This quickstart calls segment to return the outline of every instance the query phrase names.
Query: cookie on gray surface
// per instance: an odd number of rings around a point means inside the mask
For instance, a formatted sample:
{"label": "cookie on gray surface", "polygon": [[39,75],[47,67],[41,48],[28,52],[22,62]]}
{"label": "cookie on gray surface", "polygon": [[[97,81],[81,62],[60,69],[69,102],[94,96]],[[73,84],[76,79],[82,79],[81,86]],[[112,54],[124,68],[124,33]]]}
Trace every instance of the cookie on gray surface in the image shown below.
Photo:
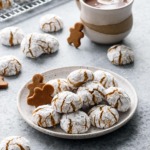
{"label": "cookie on gray surface", "polygon": [[89,111],[89,115],[91,122],[91,124],[95,127],[103,129],[104,128],[108,128],[112,126],[118,122],[119,120],[119,114],[116,109],[113,108],[109,106],[105,105],[99,105],[94,107]]}
{"label": "cookie on gray surface", "polygon": [[53,14],[47,14],[43,16],[42,16],[40,20],[40,28],[45,32],[56,32],[62,29],[63,27],[63,23],[62,19],[58,16]]}
{"label": "cookie on gray surface", "polygon": [[0,0],[0,11],[2,9],[6,9],[12,6],[14,2],[13,0]]}
{"label": "cookie on gray surface", "polygon": [[83,107],[87,107],[92,106],[98,104],[104,100],[105,98],[105,90],[103,86],[98,82],[94,81],[90,81],[84,84],[80,87],[78,88],[77,93],[83,102]]}
{"label": "cookie on gray surface", "polygon": [[70,88],[66,79],[58,78],[60,79],[54,79],[47,82],[47,84],[49,84],[53,86],[54,88],[54,92],[52,96],[54,96],[59,93],[65,91],[70,91]]}
{"label": "cookie on gray surface", "polygon": [[40,106],[36,108],[33,112],[32,117],[33,115],[33,122],[37,125],[41,127],[45,127],[44,128],[48,127],[52,127],[57,125],[58,124],[59,124],[61,116],[60,115],[60,114],[55,111],[52,107],[53,106],[47,105],[42,105],[44,106]]}
{"label": "cookie on gray surface", "polygon": [[79,111],[72,113],[68,114],[64,114],[61,119],[60,124],[61,127],[66,133],[71,134],[79,134],[87,132],[90,128],[91,125],[90,120],[90,119],[86,113],[81,111]]}
{"label": "cookie on gray surface", "polygon": [[115,87],[119,86],[118,85],[117,81],[115,79],[111,73],[110,75],[110,73],[99,70],[97,71],[95,71],[94,74],[94,81],[98,81],[101,85],[102,84],[104,88]]}
{"label": "cookie on gray surface", "polygon": [[43,54],[50,54],[55,52],[58,51],[59,47],[59,43],[57,39],[53,36],[46,34],[35,33],[31,33],[31,34],[26,35],[22,41],[21,46],[21,51],[27,56],[25,57],[36,58]]}
{"label": "cookie on gray surface", "polygon": [[109,88],[105,91],[106,93],[106,100],[110,106],[114,107],[115,108],[119,111],[122,112],[127,112],[125,111],[129,110],[130,106],[131,106],[131,102],[130,98],[124,90],[120,88],[115,87],[111,87]]}
{"label": "cookie on gray surface", "polygon": [[51,103],[52,106],[54,110],[55,110],[60,113],[67,113],[74,112],[80,109],[81,107],[82,109],[83,103],[83,102],[78,95],[68,91],[63,91],[65,92],[62,92],[56,95],[53,99]]}
{"label": "cookie on gray surface", "polygon": [[134,62],[134,54],[132,50],[130,50],[132,49],[124,45],[115,45],[110,48],[108,50],[107,56],[110,62],[115,65],[124,65],[129,64]]}
{"label": "cookie on gray surface", "polygon": [[23,29],[21,29],[18,27],[13,26],[11,27],[7,27],[1,30],[0,32],[0,36],[1,42],[3,45],[10,46],[19,45],[22,41],[23,37],[24,39],[24,34],[22,30]]}
{"label": "cookie on gray surface", "polygon": [[17,136],[10,136],[12,137],[8,137],[3,140],[0,144],[0,150],[30,150],[29,141],[23,137]]}
{"label": "cookie on gray surface", "polygon": [[16,57],[12,56],[2,56],[4,57],[0,57],[0,75],[5,76],[11,76],[19,74],[21,70],[22,66],[18,59]]}
{"label": "cookie on gray surface", "polygon": [[80,70],[76,70],[70,73],[67,78],[69,85],[72,89],[77,89],[81,86],[88,81],[92,81],[94,78],[93,72],[87,69],[78,69]]}

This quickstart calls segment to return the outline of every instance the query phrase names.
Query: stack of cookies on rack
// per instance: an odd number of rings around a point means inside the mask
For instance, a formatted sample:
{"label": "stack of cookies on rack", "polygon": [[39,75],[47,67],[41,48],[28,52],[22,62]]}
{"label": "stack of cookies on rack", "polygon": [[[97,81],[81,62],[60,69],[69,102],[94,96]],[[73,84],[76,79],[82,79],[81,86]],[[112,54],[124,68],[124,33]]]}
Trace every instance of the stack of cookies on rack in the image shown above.
{"label": "stack of cookies on rack", "polygon": [[34,123],[40,127],[45,128],[49,128],[57,126],[55,125],[60,125],[61,129],[65,132],[69,134],[82,134],[89,131],[92,126],[96,128],[103,129],[109,128],[114,125],[118,122],[121,115],[126,112],[130,109],[131,103],[130,99],[125,90],[119,87],[117,82],[112,74],[98,69],[95,73],[90,70],[86,69],[80,69],[74,71],[70,73],[66,79],[60,78],[51,80],[44,84],[44,78],[41,74],[36,74],[33,78],[31,83],[28,85],[29,93],[27,100],[28,105],[35,107],[32,115]]}

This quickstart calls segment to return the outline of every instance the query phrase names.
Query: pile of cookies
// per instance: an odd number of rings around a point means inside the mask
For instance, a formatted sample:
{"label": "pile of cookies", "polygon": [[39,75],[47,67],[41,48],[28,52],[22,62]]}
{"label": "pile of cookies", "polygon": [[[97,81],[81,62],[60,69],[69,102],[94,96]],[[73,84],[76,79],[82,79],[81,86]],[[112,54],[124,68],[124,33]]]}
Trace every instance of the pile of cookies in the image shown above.
{"label": "pile of cookies", "polygon": [[32,114],[33,118],[33,122],[37,125],[44,128],[54,127],[59,124],[63,131],[69,134],[79,134],[87,132],[92,125],[97,128],[104,129],[109,128],[115,124],[119,121],[119,116],[123,113],[127,112],[130,108],[130,99],[126,92],[122,88],[118,87],[118,84],[113,75],[109,73],[100,70],[93,72],[87,69],[80,69],[72,72],[68,75],[67,79],[55,79],[51,80],[46,83],[43,82],[43,75],[37,74],[33,77],[32,82],[28,85],[29,93],[27,100],[28,105],[34,106],[36,107]]}

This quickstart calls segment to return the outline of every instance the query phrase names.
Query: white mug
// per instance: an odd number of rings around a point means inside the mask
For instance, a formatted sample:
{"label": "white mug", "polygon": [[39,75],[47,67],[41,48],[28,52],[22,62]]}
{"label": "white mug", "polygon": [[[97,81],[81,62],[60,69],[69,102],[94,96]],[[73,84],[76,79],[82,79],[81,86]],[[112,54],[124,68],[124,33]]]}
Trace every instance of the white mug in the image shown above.
{"label": "white mug", "polygon": [[135,0],[131,0],[128,4],[121,7],[110,9],[104,9],[91,6],[85,3],[85,0],[76,0],[78,6],[80,10],[81,14],[80,19],[81,17],[81,21],[84,25],[84,29],[85,33],[90,40],[97,43],[106,44],[110,44],[119,42],[125,38],[130,32],[132,28],[133,24],[132,7],[133,1]]}

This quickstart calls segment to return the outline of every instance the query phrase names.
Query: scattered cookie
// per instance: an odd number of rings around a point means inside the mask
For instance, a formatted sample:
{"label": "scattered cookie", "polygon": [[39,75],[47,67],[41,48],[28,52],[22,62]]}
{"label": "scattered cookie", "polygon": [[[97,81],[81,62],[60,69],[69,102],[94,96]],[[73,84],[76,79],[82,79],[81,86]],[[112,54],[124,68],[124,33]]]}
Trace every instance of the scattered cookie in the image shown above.
{"label": "scattered cookie", "polygon": [[83,102],[81,100],[78,95],[68,91],[63,91],[65,92],[62,92],[56,95],[53,99],[51,104],[54,110],[55,110],[60,113],[67,113],[74,112],[78,110],[83,106]]}
{"label": "scattered cookie", "polygon": [[33,122],[37,125],[41,127],[45,127],[44,128],[56,126],[58,123],[59,125],[60,120],[60,116],[61,118],[60,114],[55,111],[52,107],[53,106],[47,105],[42,105],[44,106],[40,106],[36,108],[33,112]]}
{"label": "scattered cookie", "polygon": [[20,62],[13,56],[2,56],[4,57],[0,57],[0,75],[5,76],[11,76],[19,74],[19,72],[20,72],[22,67]]}
{"label": "scattered cookie", "polygon": [[84,27],[85,26],[81,23],[76,23],[73,29],[72,27],[70,30],[70,35],[67,40],[70,45],[72,44],[77,48],[81,45],[81,41],[80,43],[81,38],[85,37],[84,36],[84,33],[82,31]]}
{"label": "scattered cookie", "polygon": [[58,40],[54,37],[50,35],[46,34],[33,33],[31,34],[27,34],[29,35],[25,36],[21,44],[21,51],[27,56],[25,57],[36,58],[43,54],[50,54],[56,52],[59,48],[59,44]]}
{"label": "scattered cookie", "polygon": [[14,1],[12,0],[0,0],[0,10],[3,9],[4,9],[8,8],[12,6]]}
{"label": "scattered cookie", "polygon": [[8,137],[1,142],[0,145],[0,150],[30,150],[29,141],[23,137],[17,136],[10,136],[12,137]]}
{"label": "scattered cookie", "polygon": [[104,100],[105,96],[105,90],[101,84],[98,84],[100,83],[95,81],[91,81],[86,83],[81,87],[79,87],[79,90],[78,88],[77,93],[83,102],[83,106],[86,107],[92,106],[98,104]]}
{"label": "scattered cookie", "polygon": [[31,83],[26,87],[29,89],[29,93],[28,97],[30,97],[34,95],[34,92],[35,88],[38,88],[36,87],[41,88],[45,85],[43,82],[43,76],[41,74],[37,74],[35,75],[34,75],[32,79],[32,83]]}
{"label": "scattered cookie", "polygon": [[11,26],[13,27],[8,27],[1,30],[0,33],[1,42],[3,45],[10,46],[19,45],[21,42],[24,36],[24,34],[22,30],[23,29],[17,28],[19,27],[15,27]]}
{"label": "scattered cookie", "polygon": [[88,131],[91,125],[90,120],[90,119],[87,114],[81,111],[78,111],[73,113],[67,114],[65,114],[63,115],[61,120],[60,123],[61,128],[67,133],[70,134],[79,134],[84,133]]}
{"label": "scattered cookie", "polygon": [[46,83],[52,85],[54,88],[54,94],[51,96],[54,96],[59,93],[65,91],[70,91],[70,88],[66,79],[53,79],[55,80],[51,80],[48,82]]}
{"label": "scattered cookie", "polygon": [[51,104],[52,98],[51,94],[52,95],[54,91],[54,88],[50,85],[46,84],[48,85],[44,85],[42,89],[38,88],[35,88],[34,93],[34,95],[28,98],[27,101],[28,105],[34,106],[37,107],[42,105]]}
{"label": "scattered cookie", "polygon": [[111,87],[105,91],[106,93],[106,99],[109,105],[115,108],[119,111],[121,112],[125,112],[129,109],[131,105],[129,96],[127,94],[123,89],[115,87]]}
{"label": "scattered cookie", "polygon": [[109,106],[105,105],[98,105],[100,106],[96,106],[92,108],[89,112],[89,116],[91,120],[91,124],[95,127],[103,129],[104,128],[108,128],[112,126],[118,122],[119,120],[119,114],[116,109],[113,108]]}
{"label": "scattered cookie", "polygon": [[92,81],[94,78],[93,72],[87,69],[78,69],[80,70],[76,70],[70,73],[67,78],[69,85],[72,89],[76,89],[81,86],[88,81]]}
{"label": "scattered cookie", "polygon": [[0,76],[0,89],[3,89],[8,88],[8,83],[4,81],[4,77]]}
{"label": "scattered cookie", "polygon": [[124,65],[129,64],[133,62],[134,62],[134,54],[132,50],[130,50],[132,49],[124,45],[115,45],[113,46],[112,47],[108,49],[108,53],[107,54],[108,58],[112,64],[117,65]]}
{"label": "scattered cookie", "polygon": [[118,85],[118,84],[114,77],[112,77],[114,76],[110,74],[110,73],[99,70],[95,72],[94,73],[94,80],[99,82],[99,83],[103,85],[103,87],[107,89],[107,88],[112,87],[117,87]]}
{"label": "scattered cookie", "polygon": [[63,23],[62,19],[58,16],[53,14],[49,14],[42,16],[40,20],[40,28],[45,32],[56,32],[62,29],[63,27]]}

